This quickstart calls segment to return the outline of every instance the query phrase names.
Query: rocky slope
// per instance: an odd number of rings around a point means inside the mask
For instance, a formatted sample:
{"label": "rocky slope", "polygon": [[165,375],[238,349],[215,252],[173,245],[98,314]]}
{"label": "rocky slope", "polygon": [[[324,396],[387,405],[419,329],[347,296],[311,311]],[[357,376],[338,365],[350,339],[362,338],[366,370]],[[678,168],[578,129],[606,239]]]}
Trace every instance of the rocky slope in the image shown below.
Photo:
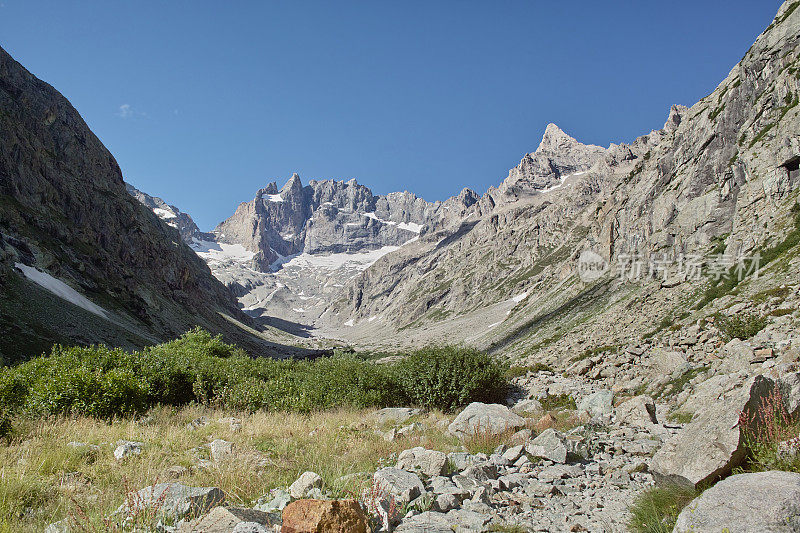
{"label": "rocky slope", "polygon": [[57,91],[28,72],[7,53],[0,48],[0,279],[3,285],[0,301],[0,353],[7,360],[42,353],[54,342],[75,343],[102,343],[132,347],[171,338],[196,325],[221,333],[255,351],[267,353],[277,347],[249,331],[248,320],[224,286],[212,276],[206,264],[182,242],[178,231],[162,222],[127,193],[117,163],[68,101]]}
{"label": "rocky slope", "polygon": [[[449,225],[434,226],[416,242],[384,258],[347,285],[341,298],[322,317],[323,332],[359,343],[414,343],[463,341],[521,356],[564,337],[570,345],[602,337],[610,345],[634,333],[650,331],[654,322],[674,312],[704,288],[722,262],[757,253],[782,240],[791,226],[790,210],[797,198],[800,139],[798,135],[799,12],[787,1],[773,22],[714,92],[690,108],[674,105],[664,126],[630,143],[601,148],[580,144],[550,125],[537,152],[527,155],[498,188],[489,191]],[[600,276],[583,280],[578,269],[589,250],[603,268]],[[724,250],[729,256],[718,262],[715,256]],[[635,315],[628,312],[632,305],[641,311]]]}

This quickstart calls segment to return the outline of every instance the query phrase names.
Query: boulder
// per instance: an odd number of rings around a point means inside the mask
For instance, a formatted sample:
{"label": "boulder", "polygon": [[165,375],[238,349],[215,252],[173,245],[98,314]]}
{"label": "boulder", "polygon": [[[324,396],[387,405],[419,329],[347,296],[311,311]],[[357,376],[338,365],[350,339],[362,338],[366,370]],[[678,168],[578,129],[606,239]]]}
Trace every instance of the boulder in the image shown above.
{"label": "boulder", "polygon": [[367,516],[356,500],[320,500],[309,499],[295,501],[287,506],[282,513],[282,533],[367,533]]}
{"label": "boulder", "polygon": [[432,511],[427,511],[415,516],[403,519],[399,526],[395,529],[395,533],[453,533],[453,529],[448,519],[446,514]]}
{"label": "boulder", "polygon": [[528,415],[532,417],[537,417],[543,414],[544,410],[540,402],[535,399],[524,399],[512,406],[512,411],[520,415]]}
{"label": "boulder", "polygon": [[279,526],[275,526],[273,529],[269,529],[265,526],[261,524],[253,522],[239,522],[231,531],[231,533],[270,533],[275,531]]}
{"label": "boulder", "polygon": [[563,435],[552,429],[547,429],[527,444],[525,448],[526,452],[532,456],[547,459],[557,463],[565,463],[567,455],[567,444]]}
{"label": "boulder", "polygon": [[149,509],[157,509],[160,514],[176,520],[189,516],[198,516],[223,503],[226,497],[223,491],[215,487],[192,487],[177,483],[162,483],[141,489],[131,496],[117,509],[116,513],[127,515]]}
{"label": "boulder", "polygon": [[704,531],[725,531],[730,533],[761,532],[800,532],[800,474],[791,472],[774,471],[734,475],[721,481],[701,494],[685,507],[678,517],[673,532],[678,533]]}
{"label": "boulder", "polygon": [[317,474],[310,471],[306,471],[293,483],[289,487],[288,491],[292,498],[297,499],[306,497],[311,490],[315,488],[321,488],[323,479]]}
{"label": "boulder", "polygon": [[420,409],[406,408],[385,408],[377,411],[368,416],[370,420],[377,425],[391,424],[401,424],[410,418],[420,413]]}
{"label": "boulder", "polygon": [[421,479],[416,474],[397,468],[388,467],[376,471],[373,477],[373,482],[379,489],[384,491],[400,503],[408,503],[426,491]]}
{"label": "boulder", "polygon": [[613,392],[610,390],[600,390],[584,398],[578,406],[579,413],[586,413],[593,418],[601,418],[609,416],[612,412],[613,408]]}
{"label": "boulder", "polygon": [[123,460],[134,455],[140,455],[144,446],[145,446],[143,442],[129,441],[122,440],[117,442],[117,446],[114,452],[114,457],[119,461]]}
{"label": "boulder", "polygon": [[178,533],[230,533],[238,524],[254,524],[262,527],[271,528],[280,524],[280,519],[267,513],[251,509],[235,507],[229,507],[217,506],[210,513],[190,522],[186,522],[178,529]]}
{"label": "boulder", "polygon": [[397,467],[398,468],[423,475],[427,477],[435,477],[444,474],[447,466],[447,457],[443,452],[426,449],[422,447],[416,447],[401,452],[398,458]]}
{"label": "boulder", "polygon": [[651,397],[644,395],[640,395],[626,401],[616,407],[615,412],[616,422],[626,425],[641,427],[649,427],[653,424],[657,423],[655,402]]}
{"label": "boulder", "polygon": [[[696,486],[716,479],[727,474],[744,459],[745,452],[743,429],[739,424],[739,418],[742,411],[756,412],[763,399],[778,390],[776,383],[772,380],[763,376],[756,376],[723,393],[713,401],[709,401],[682,430],[666,441],[662,447],[653,457],[650,468],[658,480],[679,484]],[[754,426],[745,429],[758,430]],[[708,391],[703,392],[707,397]]]}
{"label": "boulder", "polygon": [[448,431],[453,435],[462,438],[477,435],[499,435],[508,431],[519,429],[525,426],[525,419],[510,411],[506,406],[498,404],[486,404],[479,402],[473,402],[462,411],[448,427]]}
{"label": "boulder", "polygon": [[234,443],[219,439],[213,440],[210,445],[210,452],[212,460],[217,463],[222,462],[231,458],[233,454],[233,444]]}

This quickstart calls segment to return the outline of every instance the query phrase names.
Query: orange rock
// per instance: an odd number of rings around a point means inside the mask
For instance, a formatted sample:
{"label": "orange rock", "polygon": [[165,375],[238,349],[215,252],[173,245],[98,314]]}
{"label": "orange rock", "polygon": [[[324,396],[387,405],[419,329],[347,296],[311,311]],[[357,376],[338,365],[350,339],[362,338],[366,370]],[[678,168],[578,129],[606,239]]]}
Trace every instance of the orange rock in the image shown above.
{"label": "orange rock", "polygon": [[540,418],[537,422],[535,428],[540,432],[546,429],[554,427],[557,422],[556,418],[552,414],[547,413]]}
{"label": "orange rock", "polygon": [[356,500],[326,500],[304,499],[289,504],[283,511],[282,516],[283,521],[281,533],[367,533],[367,519],[366,515]]}

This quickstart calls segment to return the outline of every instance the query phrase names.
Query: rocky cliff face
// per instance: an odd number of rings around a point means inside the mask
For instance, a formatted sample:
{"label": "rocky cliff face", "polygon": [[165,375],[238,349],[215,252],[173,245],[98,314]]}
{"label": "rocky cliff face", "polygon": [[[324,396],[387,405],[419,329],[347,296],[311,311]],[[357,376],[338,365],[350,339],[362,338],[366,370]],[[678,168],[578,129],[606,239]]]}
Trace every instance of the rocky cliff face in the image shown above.
{"label": "rocky cliff face", "polygon": [[55,341],[74,343],[101,342],[129,347],[170,338],[197,324],[221,333],[254,349],[267,350],[267,345],[234,324],[247,319],[223,285],[212,276],[206,264],[182,242],[179,231],[167,225],[128,194],[116,161],[92,132],[69,102],[57,91],[28,72],[6,52],[0,48],[0,259],[0,279],[4,285],[0,301],[0,352],[7,359],[40,354]]}
{"label": "rocky cliff face", "polygon": [[151,196],[126,183],[125,185],[128,193],[149,209],[168,225],[178,230],[183,240],[188,244],[193,244],[195,240],[214,240],[213,234],[201,232],[190,215],[181,211],[176,206],[168,204],[161,198]]}
{"label": "rocky cliff face", "polygon": [[373,250],[388,246],[399,246],[416,237],[440,206],[429,203],[407,192],[376,196],[366,187],[353,180],[346,182],[330,180],[312,181],[305,187],[296,173],[279,191],[274,182],[259,190],[252,201],[241,204],[232,216],[218,225],[214,232],[221,243],[238,244],[255,253],[252,266],[266,273],[278,258],[302,253],[315,254],[359,252]]}
{"label": "rocky cliff face", "polygon": [[[725,251],[733,257],[756,253],[785,236],[789,211],[797,196],[800,145],[798,118],[800,55],[800,10],[787,1],[772,24],[713,93],[690,108],[674,105],[664,126],[630,143],[603,148],[582,145],[550,124],[536,153],[526,155],[498,188],[492,189],[446,225],[433,226],[419,241],[385,257],[346,286],[341,297],[322,317],[327,334],[342,336],[356,342],[388,337],[392,342],[465,341],[486,346],[517,346],[520,353],[544,341],[542,323],[593,303],[623,298],[658,278],[686,296],[702,288],[707,276],[696,283],[677,267],[689,256],[709,266],[711,254]],[[591,249],[607,267],[604,277],[587,282],[578,276],[579,256]],[[633,256],[645,272],[635,283],[621,284],[618,272]],[[629,316],[617,307],[617,323],[643,320],[642,331],[652,316]],[[565,334],[563,324],[548,333],[556,338]]]}

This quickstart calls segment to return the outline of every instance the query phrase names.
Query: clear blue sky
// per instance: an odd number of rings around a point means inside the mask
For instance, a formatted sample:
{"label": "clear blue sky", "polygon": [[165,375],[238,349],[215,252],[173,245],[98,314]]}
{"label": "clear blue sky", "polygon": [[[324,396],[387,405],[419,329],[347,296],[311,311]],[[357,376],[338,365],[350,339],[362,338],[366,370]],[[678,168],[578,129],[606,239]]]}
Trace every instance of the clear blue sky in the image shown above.
{"label": "clear blue sky", "polygon": [[663,125],[671,103],[692,104],[713,90],[771,20],[782,2],[775,0],[571,1],[404,1],[161,2],[0,0],[0,44],[28,69],[63,92],[116,157],[128,182],[191,213],[203,230],[212,228],[269,181],[283,182],[296,170],[306,183],[310,178],[356,179],[379,193],[407,189],[429,200],[445,199],[467,185],[480,193],[500,182],[525,153],[535,149],[548,122],[554,122],[579,140],[600,145],[629,141]]}

